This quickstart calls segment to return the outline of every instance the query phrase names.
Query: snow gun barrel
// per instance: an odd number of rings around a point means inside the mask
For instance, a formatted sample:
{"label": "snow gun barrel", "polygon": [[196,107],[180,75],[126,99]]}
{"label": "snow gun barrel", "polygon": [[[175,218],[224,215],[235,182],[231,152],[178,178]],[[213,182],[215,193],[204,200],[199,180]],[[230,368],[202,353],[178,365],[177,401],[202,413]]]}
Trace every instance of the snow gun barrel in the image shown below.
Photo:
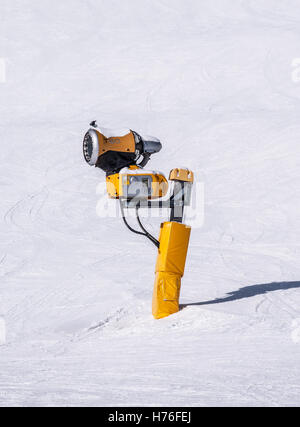
{"label": "snow gun barrel", "polygon": [[103,170],[108,175],[117,173],[122,169],[126,167],[135,166],[142,168],[146,166],[150,159],[152,154],[158,153],[163,148],[160,140],[154,137],[143,137],[136,132],[131,130],[122,130],[118,132],[97,127],[96,122],[92,122],[89,130],[85,135],[83,143],[83,151],[86,162],[91,166],[95,166]]}

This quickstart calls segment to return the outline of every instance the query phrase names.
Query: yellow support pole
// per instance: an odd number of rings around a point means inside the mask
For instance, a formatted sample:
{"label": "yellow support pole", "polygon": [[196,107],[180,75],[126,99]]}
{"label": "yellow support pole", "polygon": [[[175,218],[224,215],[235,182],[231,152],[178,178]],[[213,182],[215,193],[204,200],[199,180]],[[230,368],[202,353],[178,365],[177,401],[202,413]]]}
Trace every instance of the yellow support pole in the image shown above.
{"label": "yellow support pole", "polygon": [[160,245],[156,267],[156,276],[154,288],[152,308],[152,312],[155,319],[160,319],[166,317],[179,311],[179,302],[181,283],[181,279],[184,274],[185,266],[189,243],[191,227],[177,222],[166,222],[161,224],[160,239],[159,237]]}

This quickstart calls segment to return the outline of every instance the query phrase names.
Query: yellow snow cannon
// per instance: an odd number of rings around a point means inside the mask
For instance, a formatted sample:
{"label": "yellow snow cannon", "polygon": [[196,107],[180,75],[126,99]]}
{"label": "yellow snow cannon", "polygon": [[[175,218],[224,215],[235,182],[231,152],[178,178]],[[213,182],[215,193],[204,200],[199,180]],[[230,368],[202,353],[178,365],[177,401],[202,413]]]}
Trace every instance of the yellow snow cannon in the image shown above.
{"label": "yellow snow cannon", "polygon": [[[106,172],[107,192],[109,197],[119,201],[123,220],[128,229],[135,234],[148,238],[158,249],[158,255],[155,274],[156,274],[152,306],[152,312],[155,319],[161,319],[179,311],[179,302],[181,283],[184,272],[189,243],[191,228],[183,223],[184,213],[184,208],[190,205],[192,187],[194,180],[194,175],[192,171],[178,168],[171,171],[169,177],[170,185],[162,172],[147,171],[143,169],[149,161],[152,154],[159,152],[162,147],[161,141],[153,137],[142,137],[137,132],[130,130],[121,130],[115,131],[99,128],[96,122],[92,122],[89,130],[84,137],[83,148],[85,160],[92,166],[96,166]],[[147,231],[140,218],[139,213],[140,209],[160,209],[165,208],[170,209],[170,221],[161,224],[160,236],[158,240]],[[129,224],[126,213],[130,209],[135,209],[138,230]]]}

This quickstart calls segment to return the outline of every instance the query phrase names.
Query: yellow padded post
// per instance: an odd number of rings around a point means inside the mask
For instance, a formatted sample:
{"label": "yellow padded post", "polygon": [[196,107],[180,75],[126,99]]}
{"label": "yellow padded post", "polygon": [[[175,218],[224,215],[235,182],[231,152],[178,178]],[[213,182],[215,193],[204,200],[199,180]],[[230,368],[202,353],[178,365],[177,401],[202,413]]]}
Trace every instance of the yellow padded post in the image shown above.
{"label": "yellow padded post", "polygon": [[156,267],[156,275],[153,298],[152,312],[155,319],[160,319],[166,317],[179,311],[179,302],[181,283],[181,279],[184,274],[186,260],[189,243],[191,228],[183,224],[175,222],[166,222],[161,225],[159,254],[158,255]]}

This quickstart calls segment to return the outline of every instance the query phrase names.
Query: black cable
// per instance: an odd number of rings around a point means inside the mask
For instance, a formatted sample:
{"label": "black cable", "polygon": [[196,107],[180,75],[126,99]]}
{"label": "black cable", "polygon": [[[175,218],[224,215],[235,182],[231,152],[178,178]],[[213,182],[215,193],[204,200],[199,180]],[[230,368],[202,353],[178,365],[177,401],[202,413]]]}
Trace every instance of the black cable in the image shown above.
{"label": "black cable", "polygon": [[141,222],[138,212],[140,207],[138,204],[136,207],[136,216],[139,224],[141,228],[145,233],[145,234],[147,237],[149,239],[154,243],[157,248],[161,247],[160,246],[160,244],[158,240],[147,231]]}
{"label": "black cable", "polygon": [[121,199],[120,202],[120,206],[123,220],[127,228],[132,232],[136,234],[145,236],[145,233],[140,232],[132,228],[127,221],[126,218],[124,210]]}
{"label": "black cable", "polygon": [[136,210],[136,214],[138,222],[141,228],[144,232],[141,232],[136,230],[131,227],[127,221],[125,214],[123,205],[121,199],[120,200],[120,206],[123,220],[127,228],[132,232],[136,234],[141,235],[147,237],[158,249],[160,245],[160,244],[158,240],[157,240],[149,233],[147,231],[142,224],[139,217],[138,212],[139,207],[137,205]]}

